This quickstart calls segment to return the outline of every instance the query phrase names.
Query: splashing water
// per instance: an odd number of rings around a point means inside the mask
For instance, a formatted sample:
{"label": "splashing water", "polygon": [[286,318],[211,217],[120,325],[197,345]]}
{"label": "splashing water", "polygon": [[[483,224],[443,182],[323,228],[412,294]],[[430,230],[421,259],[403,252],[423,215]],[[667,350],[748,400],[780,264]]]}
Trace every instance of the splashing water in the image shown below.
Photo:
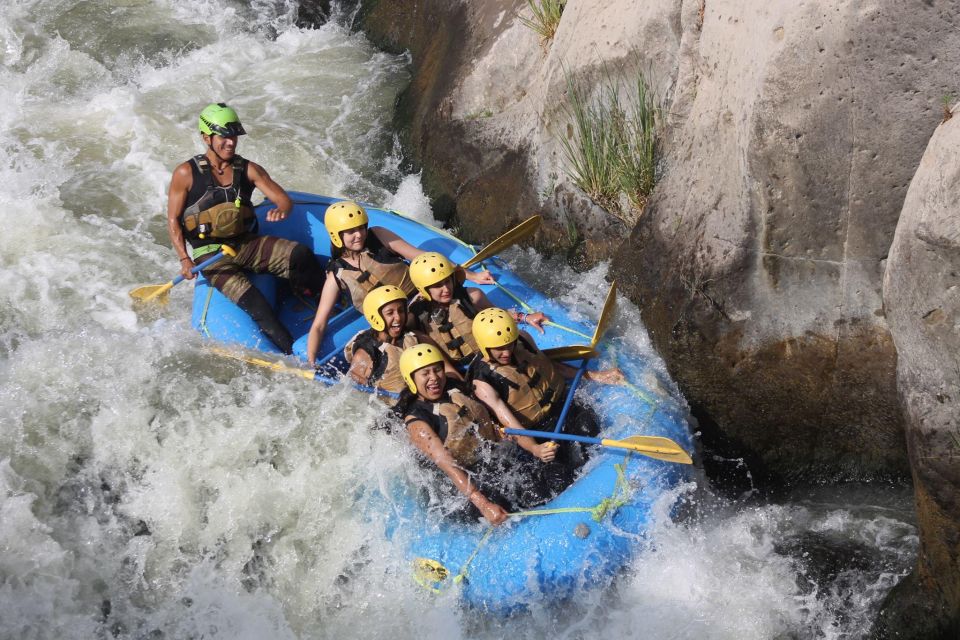
{"label": "splashing water", "polygon": [[[791,497],[783,502],[723,501],[703,491],[691,495],[699,514],[676,524],[664,515],[641,558],[607,590],[586,593],[561,609],[542,607],[504,621],[461,609],[452,594],[435,598],[412,585],[406,563],[357,508],[354,491],[409,471],[411,459],[389,435],[364,429],[383,411],[376,401],[343,387],[325,388],[211,359],[188,324],[190,288],[178,287],[162,316],[138,319],[126,295],[136,284],[167,281],[177,269],[166,235],[165,192],[172,167],[200,150],[195,114],[209,101],[226,100],[239,111],[248,133],[239,151],[263,165],[285,188],[355,197],[433,220],[417,175],[403,175],[389,124],[395,98],[408,81],[408,59],[376,51],[362,36],[334,23],[313,30],[295,27],[296,3],[285,1],[171,0],[8,0],[0,17],[0,322],[0,638],[396,638],[641,636],[652,638],[861,637],[885,592],[907,571],[916,549],[907,489],[885,487]],[[552,294],[594,318],[606,266],[579,275],[530,251],[511,250],[505,258]],[[663,402],[684,403],[649,343],[636,309],[623,300],[615,333],[642,349]]]}

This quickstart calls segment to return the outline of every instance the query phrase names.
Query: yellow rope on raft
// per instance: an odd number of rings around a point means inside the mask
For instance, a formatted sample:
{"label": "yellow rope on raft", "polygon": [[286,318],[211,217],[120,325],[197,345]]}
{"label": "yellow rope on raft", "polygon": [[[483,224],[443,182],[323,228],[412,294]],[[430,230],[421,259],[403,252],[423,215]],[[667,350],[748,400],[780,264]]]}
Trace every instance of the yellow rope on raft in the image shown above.
{"label": "yellow rope on raft", "polygon": [[[551,509],[541,509],[518,512],[509,515],[512,517],[524,517],[548,515],[564,513],[574,513],[581,512],[590,513],[594,521],[599,522],[610,512],[629,502],[629,486],[625,474],[625,467],[627,460],[622,463],[614,465],[617,475],[613,496],[604,499],[597,505],[593,507],[571,507]],[[627,459],[632,454],[628,452]]]}
{"label": "yellow rope on raft", "polygon": [[204,336],[208,338],[212,337],[208,329],[206,322],[207,315],[212,297],[214,289],[213,285],[209,285],[207,294],[201,316],[199,321],[200,329]]}
{"label": "yellow rope on raft", "polygon": [[[655,408],[659,405],[659,401],[651,397],[643,391],[637,386],[625,379],[621,384],[637,397]],[[610,349],[610,356],[614,367],[618,367],[618,355],[616,349]]]}
{"label": "yellow rope on raft", "polygon": [[[552,515],[566,513],[590,513],[593,520],[599,522],[610,513],[629,503],[630,487],[625,474],[626,466],[632,453],[628,452],[624,461],[614,465],[617,475],[613,495],[604,499],[594,507],[569,507],[563,508],[531,510],[511,513],[509,517],[526,517]],[[489,539],[495,527],[490,526],[480,540],[477,546],[462,566],[460,570],[453,580],[454,584],[459,584],[467,577],[468,569],[473,560]],[[415,569],[414,578],[418,583],[436,593],[441,592],[437,588],[426,584],[418,575]],[[443,575],[437,582],[444,580],[447,575]]]}
{"label": "yellow rope on raft", "polygon": [[495,527],[490,526],[472,553],[462,567],[460,571],[454,578],[454,583],[458,584],[467,576],[467,569],[475,557],[490,537]]}

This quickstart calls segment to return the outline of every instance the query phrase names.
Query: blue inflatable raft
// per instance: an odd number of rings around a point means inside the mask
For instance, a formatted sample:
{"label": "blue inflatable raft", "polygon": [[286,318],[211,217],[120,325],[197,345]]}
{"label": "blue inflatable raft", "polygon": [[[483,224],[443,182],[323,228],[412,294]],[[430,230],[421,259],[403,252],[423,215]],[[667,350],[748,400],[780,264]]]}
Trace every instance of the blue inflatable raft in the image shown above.
{"label": "blue inflatable raft", "polygon": [[[600,448],[572,485],[547,505],[515,516],[502,527],[490,528],[482,522],[466,524],[429,517],[419,500],[417,490],[398,479],[386,497],[386,535],[406,549],[415,582],[430,590],[458,589],[464,603],[492,612],[508,613],[525,607],[529,602],[549,602],[569,597],[578,590],[606,584],[625,567],[640,550],[657,503],[669,509],[681,485],[693,478],[691,466],[661,461],[621,449]],[[601,416],[603,438],[619,439],[634,435],[664,436],[673,440],[689,452],[695,451],[685,409],[669,396],[643,386],[649,364],[643,355],[615,338],[600,342],[601,361],[619,366],[630,383],[622,387],[583,382],[579,387]],[[481,287],[494,305],[544,311],[554,322],[542,336],[533,332],[541,348],[588,343],[594,328],[572,318],[570,312],[528,285],[495,258],[482,263],[495,275],[498,284]],[[277,354],[277,350],[249,317],[201,278],[196,279],[192,323],[204,335],[218,342]],[[330,243],[322,221],[327,207],[338,199],[293,192],[294,210],[283,222],[263,224],[268,202],[257,207],[263,232],[305,243],[324,261],[330,256]],[[462,264],[476,254],[473,248],[443,231],[386,210],[365,204],[372,226],[387,227],[420,249],[439,252]],[[251,279],[273,305],[295,339],[294,353],[303,358],[313,311],[271,275],[255,275]],[[324,337],[321,360],[343,369],[342,348],[349,339],[368,325],[351,306],[331,317]]]}

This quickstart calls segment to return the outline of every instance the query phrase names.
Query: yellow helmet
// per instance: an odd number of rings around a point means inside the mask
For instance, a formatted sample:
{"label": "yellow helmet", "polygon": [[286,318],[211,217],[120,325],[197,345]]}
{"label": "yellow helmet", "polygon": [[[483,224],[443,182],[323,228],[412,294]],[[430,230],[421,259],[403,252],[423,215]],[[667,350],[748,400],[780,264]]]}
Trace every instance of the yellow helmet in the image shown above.
{"label": "yellow helmet", "polygon": [[485,353],[487,349],[504,347],[516,341],[519,336],[518,326],[508,312],[499,308],[487,308],[479,312],[473,320],[472,331],[474,338],[481,350]]}
{"label": "yellow helmet", "polygon": [[411,392],[417,393],[417,388],[413,378],[413,373],[418,370],[425,367],[436,363],[443,362],[443,357],[438,348],[431,345],[421,343],[407,349],[401,354],[399,365],[402,376]]}
{"label": "yellow helmet", "polygon": [[357,203],[350,201],[340,201],[328,206],[324,218],[324,224],[330,236],[331,242],[336,248],[343,248],[343,243],[339,233],[344,231],[368,224],[369,220],[366,211]]}
{"label": "yellow helmet", "polygon": [[384,331],[386,327],[385,321],[380,312],[383,306],[391,302],[399,300],[407,301],[407,295],[398,287],[391,285],[384,285],[373,289],[365,296],[362,306],[364,316],[373,329],[377,331]]}
{"label": "yellow helmet", "polygon": [[434,252],[425,252],[415,257],[409,268],[409,273],[411,280],[425,300],[429,301],[433,299],[427,294],[427,288],[441,282],[456,272],[456,267],[442,254]]}

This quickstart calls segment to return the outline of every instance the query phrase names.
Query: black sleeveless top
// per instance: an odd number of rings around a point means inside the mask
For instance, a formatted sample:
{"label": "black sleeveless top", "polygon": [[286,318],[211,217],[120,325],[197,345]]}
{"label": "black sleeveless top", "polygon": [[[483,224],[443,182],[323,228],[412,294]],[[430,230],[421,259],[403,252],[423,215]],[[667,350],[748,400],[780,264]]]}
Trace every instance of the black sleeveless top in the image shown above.
{"label": "black sleeveless top", "polygon": [[[189,232],[183,227],[183,213],[192,207],[201,212],[218,204],[235,201],[239,195],[242,205],[252,206],[251,200],[254,187],[247,175],[248,160],[238,155],[233,156],[233,180],[230,186],[220,186],[214,178],[209,161],[203,153],[191,158],[192,185],[187,194],[184,209],[180,216],[181,224],[186,238],[194,248],[217,243],[217,240],[210,238],[200,239],[197,231]],[[249,233],[256,233],[258,224],[255,219]]]}

